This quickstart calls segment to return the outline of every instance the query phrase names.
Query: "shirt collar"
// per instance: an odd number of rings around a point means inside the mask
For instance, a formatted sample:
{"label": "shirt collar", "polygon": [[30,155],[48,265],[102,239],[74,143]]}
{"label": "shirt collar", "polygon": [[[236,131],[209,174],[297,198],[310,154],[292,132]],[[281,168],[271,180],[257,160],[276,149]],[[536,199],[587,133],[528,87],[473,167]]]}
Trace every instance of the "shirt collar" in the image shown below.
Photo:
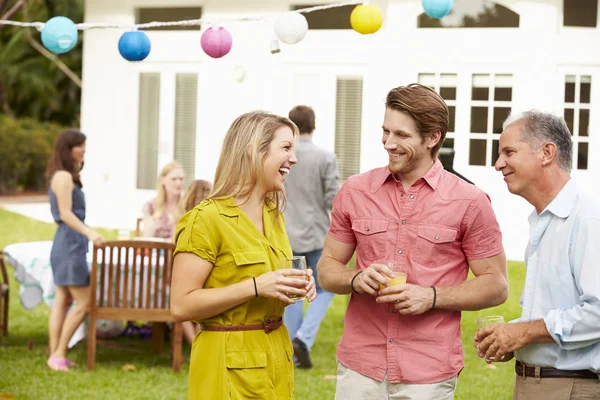
{"label": "shirt collar", "polygon": [[[422,178],[434,191],[436,189],[442,174],[443,168],[442,164],[437,157],[433,165]],[[389,179],[395,179],[395,178],[387,166],[377,171],[373,179],[374,184],[373,188],[375,192]]]}
{"label": "shirt collar", "polygon": [[[230,217],[235,217],[240,216],[241,210],[235,201],[234,197],[228,197],[230,198],[218,199],[218,201],[214,201],[215,205],[219,211],[220,214]],[[275,203],[270,201],[266,201],[262,209],[266,208],[269,213],[274,212],[277,208]]]}
{"label": "shirt collar", "polygon": [[312,142],[312,136],[308,135],[299,135],[299,142]]}
{"label": "shirt collar", "polygon": [[574,204],[578,194],[578,188],[573,179],[569,179],[562,189],[552,201],[545,209],[542,213],[548,211],[558,217],[563,218],[567,218],[574,206]]}

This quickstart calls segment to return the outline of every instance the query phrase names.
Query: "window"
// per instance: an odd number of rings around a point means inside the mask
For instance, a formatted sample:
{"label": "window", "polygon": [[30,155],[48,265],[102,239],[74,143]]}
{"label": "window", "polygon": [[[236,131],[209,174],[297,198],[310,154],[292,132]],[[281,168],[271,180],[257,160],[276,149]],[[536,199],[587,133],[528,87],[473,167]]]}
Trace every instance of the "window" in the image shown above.
{"label": "window", "polygon": [[473,74],[472,79],[471,99],[469,164],[477,166],[493,166],[498,158],[499,140],[503,123],[510,113],[512,108],[512,75],[494,74]]}
{"label": "window", "polygon": [[433,73],[426,73],[418,75],[418,82],[423,85],[431,88],[440,94],[447,104],[449,113],[449,120],[448,131],[444,142],[443,147],[454,149],[455,128],[456,112],[457,74]]}
{"label": "window", "polygon": [[158,160],[159,115],[160,111],[160,73],[141,73],[139,77],[139,99],[138,122],[137,166],[137,189],[155,189],[157,180]]}
{"label": "window", "polygon": [[591,102],[591,89],[592,77],[589,75],[565,75],[564,118],[570,131],[573,136],[573,167],[577,169],[588,170],[589,135],[590,131],[589,126],[590,122]]}
{"label": "window", "polygon": [[[171,22],[175,21],[201,19],[202,13],[202,7],[165,7],[161,8],[135,8],[135,24],[143,24],[153,22]],[[191,26],[172,26],[148,28],[144,28],[144,30],[172,30],[200,30],[200,25],[193,25]]]}
{"label": "window", "polygon": [[597,27],[597,22],[598,0],[563,0],[563,26],[580,27]]}
{"label": "window", "polygon": [[505,6],[494,3],[487,0],[456,1],[450,14],[440,19],[432,18],[423,12],[418,18],[417,25],[420,28],[519,28],[520,16],[516,13]]}
{"label": "window", "polygon": [[[350,29],[352,29],[350,22],[350,15],[356,6],[357,5],[348,5],[340,7],[332,8],[303,14],[308,21],[309,29],[314,30]],[[294,10],[314,7],[317,5],[311,4],[313,5],[296,5],[291,8]]]}
{"label": "window", "polygon": [[198,75],[194,73],[177,73],[176,78],[175,113],[174,134],[174,153],[173,158],[178,161],[183,165],[185,174],[185,187],[195,179],[196,130],[197,112]]}
{"label": "window", "polygon": [[349,176],[360,173],[360,155],[362,112],[362,98],[363,82],[362,78],[358,78],[338,77],[336,88],[336,108],[335,131],[335,152],[337,160],[340,179],[343,183]]}

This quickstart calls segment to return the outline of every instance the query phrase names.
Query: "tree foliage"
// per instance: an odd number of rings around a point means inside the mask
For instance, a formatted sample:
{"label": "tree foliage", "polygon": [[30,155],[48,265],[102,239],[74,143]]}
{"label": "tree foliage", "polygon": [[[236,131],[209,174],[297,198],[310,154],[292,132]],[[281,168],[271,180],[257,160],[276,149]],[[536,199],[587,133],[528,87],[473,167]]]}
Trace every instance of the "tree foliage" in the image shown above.
{"label": "tree foliage", "polygon": [[[64,125],[78,126],[80,107],[80,87],[60,69],[56,63],[50,60],[32,46],[31,41],[41,42],[39,32],[33,28],[25,28],[0,25],[0,113],[12,118],[31,118],[41,121],[55,122]],[[16,6],[18,11],[7,18],[18,21],[46,21],[52,17],[60,15],[68,17],[76,23],[83,22],[84,0],[0,0],[0,18]],[[78,76],[81,76],[82,56],[82,35],[80,34],[77,46],[69,52],[58,56],[61,62]]]}

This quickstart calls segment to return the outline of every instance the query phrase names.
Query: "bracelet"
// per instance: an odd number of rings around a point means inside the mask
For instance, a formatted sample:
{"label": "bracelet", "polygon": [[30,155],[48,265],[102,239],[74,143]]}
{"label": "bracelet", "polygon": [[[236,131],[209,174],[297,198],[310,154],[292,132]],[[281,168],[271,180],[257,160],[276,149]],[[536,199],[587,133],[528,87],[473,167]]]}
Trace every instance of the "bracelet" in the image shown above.
{"label": "bracelet", "polygon": [[359,275],[364,271],[360,270],[362,271],[357,272],[353,277],[350,283],[350,287],[353,293],[360,294],[355,290],[353,285],[354,281],[358,275]]}
{"label": "bracelet", "polygon": [[435,307],[436,303],[437,294],[435,286],[431,286],[431,287],[433,290],[434,296],[432,305],[431,309],[432,311]]}
{"label": "bracelet", "polygon": [[253,280],[255,292],[255,297],[258,297],[258,293],[257,288],[255,277],[252,278]]}

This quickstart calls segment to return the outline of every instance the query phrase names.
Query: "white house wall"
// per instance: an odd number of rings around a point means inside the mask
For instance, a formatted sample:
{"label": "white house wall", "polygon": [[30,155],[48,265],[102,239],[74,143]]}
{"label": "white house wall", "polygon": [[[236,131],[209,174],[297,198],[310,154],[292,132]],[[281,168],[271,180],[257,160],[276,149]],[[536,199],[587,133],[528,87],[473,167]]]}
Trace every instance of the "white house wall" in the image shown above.
{"label": "white house wall", "polygon": [[[143,63],[127,63],[117,52],[117,43],[124,30],[113,29],[85,31],[82,107],[82,129],[89,137],[84,180],[90,222],[100,225],[132,228],[142,204],[153,196],[153,191],[136,189],[138,82],[139,72],[161,72],[161,92],[159,169],[172,158],[173,144],[175,73],[198,72],[198,98],[196,160],[196,177],[212,180],[225,131],[236,115],[254,109],[263,109],[285,115],[292,106],[302,103],[313,105],[317,114],[316,143],[330,150],[334,149],[336,76],[361,76],[364,82],[361,153],[361,172],[386,164],[387,157],[380,142],[385,94],[393,87],[417,81],[419,73],[456,73],[458,77],[455,149],[455,169],[473,181],[490,195],[504,235],[504,243],[509,259],[522,259],[528,233],[527,218],[532,209],[525,201],[508,193],[500,174],[491,167],[468,166],[471,73],[507,73],[513,75],[512,108],[514,112],[534,108],[562,114],[564,74],[583,73],[592,75],[592,105],[600,105],[600,52],[596,51],[600,38],[600,29],[562,28],[562,1],[497,1],[520,13],[520,29],[416,29],[417,16],[422,12],[421,1],[378,1],[385,13],[385,27],[375,35],[362,36],[353,31],[310,31],[301,43],[291,46],[281,44],[282,52],[274,56],[268,51],[273,27],[264,22],[223,23],[235,39],[231,53],[220,60],[209,59],[199,47],[200,33],[192,31],[151,31],[152,53]],[[290,1],[276,0],[260,2],[211,0],[201,1],[177,1],[176,6],[203,6],[203,18],[210,19],[256,15],[289,10]],[[135,7],[166,6],[163,0],[87,0],[86,5],[86,22],[133,24]],[[600,198],[600,190],[592,182],[600,170],[599,159],[591,156],[599,146],[597,134],[600,115],[592,110],[590,124],[589,171],[577,171],[573,174],[587,191]],[[247,74],[243,82],[236,82],[232,71],[241,66]]]}

